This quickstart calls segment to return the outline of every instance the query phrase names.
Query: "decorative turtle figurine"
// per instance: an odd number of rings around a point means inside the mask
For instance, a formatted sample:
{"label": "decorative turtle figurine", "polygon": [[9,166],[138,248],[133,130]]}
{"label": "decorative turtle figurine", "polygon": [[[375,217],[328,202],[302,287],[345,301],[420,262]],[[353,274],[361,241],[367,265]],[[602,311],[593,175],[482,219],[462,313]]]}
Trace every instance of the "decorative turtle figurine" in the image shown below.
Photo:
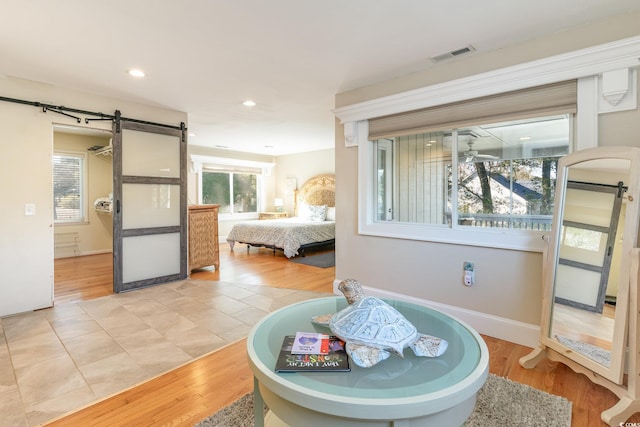
{"label": "decorative turtle figurine", "polygon": [[378,298],[365,296],[360,283],[352,279],[342,280],[338,287],[346,298],[349,305],[337,313],[314,317],[313,322],[317,324],[328,326],[335,335],[346,342],[346,351],[356,365],[363,367],[370,367],[389,357],[392,352],[402,357],[405,348],[410,347],[417,356],[438,357],[446,351],[449,342],[440,338],[420,333],[403,315],[390,305]]}

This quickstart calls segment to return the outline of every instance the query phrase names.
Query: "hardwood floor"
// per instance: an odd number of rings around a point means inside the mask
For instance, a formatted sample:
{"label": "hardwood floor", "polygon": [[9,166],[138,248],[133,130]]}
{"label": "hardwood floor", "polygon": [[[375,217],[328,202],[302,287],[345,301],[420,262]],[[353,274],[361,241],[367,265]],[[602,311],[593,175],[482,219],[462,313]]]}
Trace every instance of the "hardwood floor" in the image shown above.
{"label": "hardwood floor", "polygon": [[113,293],[113,282],[112,253],[66,258],[54,259],[54,303],[58,304],[77,301],[93,299]]}
{"label": "hardwood floor", "polygon": [[106,427],[121,426],[191,426],[244,395],[253,390],[253,377],[245,358],[246,340],[242,340],[141,385],[130,389],[89,407],[45,425],[50,426],[102,426]]}
{"label": "hardwood floor", "polygon": [[[290,262],[280,250],[274,254],[272,250],[261,248],[252,248],[248,254],[244,245],[239,245],[233,253],[227,243],[220,245],[220,258],[221,268],[217,271],[212,267],[191,271],[191,279],[222,281],[305,290],[323,292],[332,292],[332,282],[335,276],[335,268],[317,268]],[[113,280],[112,253],[59,259],[54,260],[54,304],[93,299],[113,293]],[[323,252],[317,251],[310,254]]]}
{"label": "hardwood floor", "polygon": [[[253,387],[253,380],[245,356],[246,341],[242,340],[179,368],[46,425],[49,426],[131,426],[190,426],[251,391]],[[615,395],[603,387],[591,383],[586,376],[574,372],[564,365],[546,360],[529,370],[522,368],[517,361],[530,352],[530,348],[483,335],[490,352],[490,372],[553,394],[566,397],[572,402],[572,426],[605,426],[600,420],[600,413],[617,402]],[[247,255],[243,247],[232,254],[225,245],[221,249],[221,271],[199,270],[190,277],[195,280],[213,280],[331,292],[336,268],[323,269],[291,263],[280,253],[274,256],[271,251],[254,249]],[[84,298],[95,293],[67,289],[59,294],[62,301]],[[640,422],[640,415],[636,414],[628,422]],[[81,279],[81,283],[94,283],[91,281]],[[56,302],[59,293],[56,288]],[[512,425],[519,425],[516,419]]]}

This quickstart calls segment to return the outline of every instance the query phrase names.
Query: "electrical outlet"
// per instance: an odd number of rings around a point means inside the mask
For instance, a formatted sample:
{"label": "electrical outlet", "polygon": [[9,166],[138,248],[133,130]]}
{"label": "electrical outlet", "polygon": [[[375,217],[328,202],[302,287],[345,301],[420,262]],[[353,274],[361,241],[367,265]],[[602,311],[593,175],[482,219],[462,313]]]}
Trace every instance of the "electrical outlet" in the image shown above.
{"label": "electrical outlet", "polygon": [[463,281],[464,285],[468,286],[472,286],[474,284],[475,280],[475,275],[474,264],[470,262],[464,262],[463,265],[463,270],[464,274]]}
{"label": "electrical outlet", "polygon": [[465,271],[464,277],[464,281],[463,281],[466,286],[472,286],[474,283],[474,271],[472,270],[468,271]]}

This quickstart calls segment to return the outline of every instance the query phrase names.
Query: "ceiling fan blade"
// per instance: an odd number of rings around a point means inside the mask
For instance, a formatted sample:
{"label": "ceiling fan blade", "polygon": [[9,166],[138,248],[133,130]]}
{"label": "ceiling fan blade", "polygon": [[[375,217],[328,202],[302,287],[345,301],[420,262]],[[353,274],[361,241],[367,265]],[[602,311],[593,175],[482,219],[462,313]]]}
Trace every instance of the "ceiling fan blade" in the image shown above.
{"label": "ceiling fan blade", "polygon": [[499,160],[499,157],[491,155],[476,154],[474,155],[465,155],[464,161],[465,163],[490,161]]}
{"label": "ceiling fan blade", "polygon": [[469,149],[462,154],[465,156],[465,162],[481,161],[498,160],[499,157],[491,155],[485,154],[481,154],[476,150],[473,149],[473,141],[469,141],[468,144]]}
{"label": "ceiling fan blade", "polygon": [[474,157],[477,158],[489,160],[497,160],[500,158],[497,156],[485,154],[478,154]]}

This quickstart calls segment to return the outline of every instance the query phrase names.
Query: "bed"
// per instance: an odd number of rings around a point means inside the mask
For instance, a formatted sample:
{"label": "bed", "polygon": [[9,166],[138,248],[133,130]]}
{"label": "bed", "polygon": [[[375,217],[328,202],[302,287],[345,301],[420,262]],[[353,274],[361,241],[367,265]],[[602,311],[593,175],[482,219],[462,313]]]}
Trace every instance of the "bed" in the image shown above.
{"label": "bed", "polygon": [[299,255],[304,256],[307,249],[333,245],[335,241],[335,175],[323,174],[310,178],[295,194],[295,217],[269,220],[258,220],[244,221],[234,225],[227,237],[232,252],[236,243],[246,244],[248,252],[251,247],[263,247],[283,251],[285,256],[289,258]]}

